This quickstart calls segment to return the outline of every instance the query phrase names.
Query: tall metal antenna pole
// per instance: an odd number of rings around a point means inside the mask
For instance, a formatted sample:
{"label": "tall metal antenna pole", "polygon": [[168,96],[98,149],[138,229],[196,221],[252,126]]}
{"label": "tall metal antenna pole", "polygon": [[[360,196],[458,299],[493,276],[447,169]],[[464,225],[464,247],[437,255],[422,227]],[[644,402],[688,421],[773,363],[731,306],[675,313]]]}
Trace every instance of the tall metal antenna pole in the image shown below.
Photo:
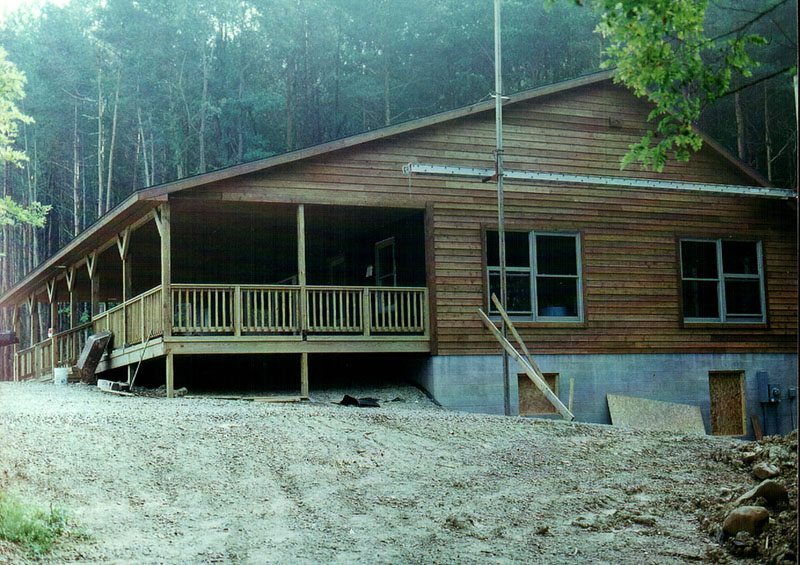
{"label": "tall metal antenna pole", "polygon": [[[495,53],[495,89],[496,111],[496,143],[495,158],[497,189],[498,215],[498,231],[500,274],[500,301],[503,309],[507,310],[506,255],[504,224],[503,168],[502,108],[502,77],[501,70],[502,66],[501,49],[501,19],[500,0],[494,0],[494,31]],[[511,414],[510,395],[509,363],[508,355],[504,348],[503,357],[504,411],[506,416]],[[507,337],[505,320],[501,326],[502,336]]]}

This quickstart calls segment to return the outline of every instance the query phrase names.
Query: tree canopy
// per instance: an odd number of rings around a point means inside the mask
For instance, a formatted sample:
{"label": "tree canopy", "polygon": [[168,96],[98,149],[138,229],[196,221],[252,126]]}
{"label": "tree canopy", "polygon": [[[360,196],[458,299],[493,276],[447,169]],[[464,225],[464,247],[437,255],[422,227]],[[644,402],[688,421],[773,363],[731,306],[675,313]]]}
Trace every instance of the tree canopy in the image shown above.
{"label": "tree canopy", "polygon": [[[26,96],[9,98],[36,122],[15,119],[13,149],[29,158],[4,168],[3,200],[31,210],[37,202],[53,207],[44,230],[19,229],[4,233],[3,247],[12,249],[11,270],[20,274],[69,240],[136,189],[296,149],[484,100],[493,92],[492,2],[483,0],[73,0],[67,5],[23,5],[0,22],[0,43],[27,79]],[[735,102],[722,91],[741,88],[754,60],[763,61],[752,81],[778,72],[796,56],[796,4],[786,1],[765,5],[763,0],[584,0],[592,9],[581,9],[567,1],[546,7],[544,0],[503,0],[503,71],[506,94],[598,71],[605,56],[617,69],[617,76],[655,101],[653,134],[635,150],[629,167],[660,166],[665,158],[685,158],[698,142],[690,126],[697,123],[778,185],[795,186],[796,131],[791,80],[780,75],[739,92]]]}
{"label": "tree canopy", "polygon": [[[602,15],[597,31],[610,41],[604,52],[607,59],[602,64],[615,67],[615,80],[628,86],[639,96],[645,96],[656,106],[649,115],[655,126],[633,147],[622,163],[622,168],[634,160],[660,171],[671,156],[680,161],[688,161],[691,151],[700,149],[702,140],[693,127],[706,107],[732,91],[732,86],[737,79],[751,77],[759,62],[751,52],[769,45],[769,41],[757,32],[756,24],[786,4],[789,0],[779,0],[771,5],[743,2],[726,6],[715,4],[713,10],[709,11],[709,0],[589,0],[588,5]],[[772,71],[770,77],[797,68],[787,61],[782,69]],[[582,0],[574,0],[576,4],[582,5]]]}

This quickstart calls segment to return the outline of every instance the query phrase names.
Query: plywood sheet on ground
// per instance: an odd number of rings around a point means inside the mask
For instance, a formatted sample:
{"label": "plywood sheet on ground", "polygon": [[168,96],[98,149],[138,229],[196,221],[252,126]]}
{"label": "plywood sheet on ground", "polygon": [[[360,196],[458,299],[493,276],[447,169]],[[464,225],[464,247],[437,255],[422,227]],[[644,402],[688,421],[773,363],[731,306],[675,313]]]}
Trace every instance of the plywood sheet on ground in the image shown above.
{"label": "plywood sheet on ground", "polygon": [[616,426],[664,430],[690,434],[706,434],[700,408],[696,406],[614,395],[607,395],[607,398],[612,424]]}

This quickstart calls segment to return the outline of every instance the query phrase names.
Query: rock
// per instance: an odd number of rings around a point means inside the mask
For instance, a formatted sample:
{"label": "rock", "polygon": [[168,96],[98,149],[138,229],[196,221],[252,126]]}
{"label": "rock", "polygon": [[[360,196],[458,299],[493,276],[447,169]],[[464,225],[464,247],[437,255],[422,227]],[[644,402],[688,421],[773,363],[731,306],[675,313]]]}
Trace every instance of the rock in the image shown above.
{"label": "rock", "polygon": [[753,475],[760,480],[772,478],[780,474],[780,469],[776,466],[770,463],[766,462],[761,462],[753,467],[752,472]]}
{"label": "rock", "polygon": [[770,446],[768,454],[770,460],[774,460],[779,462],[791,458],[791,454],[783,447],[778,445]]}
{"label": "rock", "polygon": [[765,508],[756,506],[742,506],[731,511],[723,522],[723,532],[726,537],[732,537],[743,531],[753,535],[758,535],[769,520],[769,513]]}
{"label": "rock", "polygon": [[766,479],[757,486],[739,497],[733,505],[739,506],[747,502],[755,500],[760,497],[764,498],[768,506],[777,506],[778,504],[788,502],[788,494],[786,489],[783,485],[776,481],[771,479]]}
{"label": "rock", "polygon": [[747,464],[751,463],[756,459],[757,455],[755,452],[747,451],[749,452],[746,452],[742,453],[741,458],[743,462]]}

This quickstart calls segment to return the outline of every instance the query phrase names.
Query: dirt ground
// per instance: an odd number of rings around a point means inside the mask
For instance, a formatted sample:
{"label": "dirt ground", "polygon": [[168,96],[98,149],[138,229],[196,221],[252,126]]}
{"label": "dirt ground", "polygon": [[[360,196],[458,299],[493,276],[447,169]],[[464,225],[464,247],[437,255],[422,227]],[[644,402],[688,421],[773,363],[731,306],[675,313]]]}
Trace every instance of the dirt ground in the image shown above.
{"label": "dirt ground", "polygon": [[[201,398],[167,399],[108,395],[88,386],[0,382],[0,486],[42,507],[56,506],[67,510],[73,525],[88,535],[62,541],[44,562],[117,563],[594,563],[779,562],[797,547],[772,555],[733,556],[715,537],[727,503],[756,484],[740,454],[757,448],[763,460],[769,451],[750,442],[527,418],[509,418],[451,412],[436,406],[414,387],[395,385],[369,389],[311,392],[315,402],[283,404]],[[377,409],[332,405],[345,393],[390,400]],[[796,453],[783,461],[784,483],[795,483]],[[0,562],[16,563],[25,557],[6,544],[0,546]],[[781,519],[796,519],[797,493],[795,484]],[[777,512],[767,531],[774,551],[781,526]]]}

